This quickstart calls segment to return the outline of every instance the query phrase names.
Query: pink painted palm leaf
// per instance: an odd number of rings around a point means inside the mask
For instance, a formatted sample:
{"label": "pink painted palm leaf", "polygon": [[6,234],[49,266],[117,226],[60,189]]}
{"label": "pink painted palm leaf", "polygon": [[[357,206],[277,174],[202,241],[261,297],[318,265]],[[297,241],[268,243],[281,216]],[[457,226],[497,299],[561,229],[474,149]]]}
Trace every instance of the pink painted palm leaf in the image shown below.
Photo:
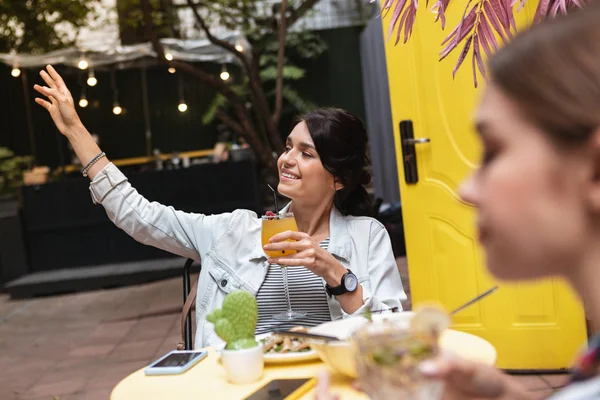
{"label": "pink painted palm leaf", "polygon": [[[471,50],[474,86],[478,86],[478,74],[487,80],[482,50],[488,58],[499,48],[498,37],[506,44],[517,32],[514,13],[515,5],[519,2],[518,11],[522,10],[528,0],[468,0],[462,18],[442,43],[443,48],[440,53],[439,61],[444,59],[462,44],[462,48],[453,71],[454,77]],[[388,12],[392,12],[387,37],[388,41],[396,31],[395,44],[402,40],[404,44],[410,39],[415,22],[418,5],[417,0],[381,0],[382,5],[381,12],[384,17]],[[551,18],[561,14],[567,14],[572,7],[582,8],[588,0],[539,0],[534,19],[534,23],[540,22],[547,18]],[[437,0],[430,10],[436,14],[435,22],[440,21],[443,30],[446,25],[446,12],[452,0]],[[429,0],[425,0],[428,7]]]}
{"label": "pink painted palm leaf", "polygon": [[458,45],[472,30],[475,24],[476,20],[476,9],[474,6],[468,13],[466,18],[462,20],[459,24],[450,34],[444,41],[441,45],[447,44],[440,54],[440,61],[450,54]]}
{"label": "pink painted palm leaf", "polygon": [[585,4],[585,0],[540,0],[536,11],[534,19],[534,23],[538,23],[542,21],[547,18],[551,18],[555,17],[560,14],[568,14],[568,11],[572,8],[582,8]]}
{"label": "pink painted palm leaf", "polygon": [[393,12],[388,30],[387,41],[391,38],[392,34],[396,31],[395,46],[400,41],[401,33],[404,32],[404,38],[403,43],[407,42],[411,36],[415,21],[418,7],[418,3],[417,0],[387,0],[381,13],[384,13],[393,7]]}
{"label": "pink painted palm leaf", "polygon": [[399,29],[402,25],[397,23],[399,22],[398,21],[402,11],[404,8],[407,0],[396,0],[396,2],[393,13],[391,19],[388,31],[387,40],[389,40],[397,26],[398,26],[398,31]]}
{"label": "pink painted palm leaf", "polygon": [[436,17],[435,22],[440,21],[442,28],[442,30],[445,29],[446,20],[445,13],[446,10],[450,1],[451,0],[438,0],[433,6],[431,10],[432,12],[436,13]]}
{"label": "pink painted palm leaf", "polygon": [[456,64],[452,72],[453,74],[453,78],[454,78],[457,72],[467,55],[469,51],[473,38],[473,36],[470,36],[467,40],[460,54]]}

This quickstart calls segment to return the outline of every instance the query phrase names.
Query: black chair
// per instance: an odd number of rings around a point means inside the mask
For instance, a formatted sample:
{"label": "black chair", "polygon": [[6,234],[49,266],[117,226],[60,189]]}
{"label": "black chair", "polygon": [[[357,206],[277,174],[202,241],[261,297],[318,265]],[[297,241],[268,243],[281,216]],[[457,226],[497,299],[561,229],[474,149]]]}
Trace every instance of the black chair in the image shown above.
{"label": "black chair", "polygon": [[[183,277],[183,304],[185,304],[190,294],[191,283],[190,274],[191,268],[194,260],[190,259],[187,259],[184,266]],[[187,313],[185,321],[184,334],[184,346],[185,350],[193,350],[192,326],[192,322],[191,313],[193,307],[190,307]]]}

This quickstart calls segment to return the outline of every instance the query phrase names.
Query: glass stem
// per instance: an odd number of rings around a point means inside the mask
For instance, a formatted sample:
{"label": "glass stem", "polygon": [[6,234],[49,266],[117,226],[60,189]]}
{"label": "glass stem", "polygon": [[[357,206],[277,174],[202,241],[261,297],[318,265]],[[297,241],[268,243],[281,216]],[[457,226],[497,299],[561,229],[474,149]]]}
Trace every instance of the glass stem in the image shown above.
{"label": "glass stem", "polygon": [[286,266],[282,267],[283,281],[284,288],[287,304],[288,310],[288,314],[291,315],[293,311],[291,305],[289,290],[288,281],[288,271]]}

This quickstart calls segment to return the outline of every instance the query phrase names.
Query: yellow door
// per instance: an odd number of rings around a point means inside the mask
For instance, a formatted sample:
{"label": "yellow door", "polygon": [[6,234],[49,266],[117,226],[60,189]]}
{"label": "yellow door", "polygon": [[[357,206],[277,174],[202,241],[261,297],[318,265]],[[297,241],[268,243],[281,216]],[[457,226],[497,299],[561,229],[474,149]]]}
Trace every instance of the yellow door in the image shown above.
{"label": "yellow door", "polygon": [[[427,300],[438,300],[450,310],[496,284],[501,288],[483,301],[464,310],[455,316],[453,328],[475,334],[489,340],[498,350],[498,366],[507,369],[553,369],[568,368],[587,339],[583,308],[568,287],[557,279],[534,284],[504,284],[495,282],[485,270],[482,252],[476,242],[474,209],[459,200],[457,189],[461,181],[478,165],[479,145],[470,122],[479,90],[474,88],[469,55],[453,81],[452,72],[460,48],[442,62],[437,62],[441,42],[459,21],[467,0],[453,0],[447,12],[447,26],[445,32],[434,20],[434,15],[420,2],[412,37],[408,44],[393,46],[393,39],[386,43],[386,53],[404,221],[411,291],[414,305]],[[414,138],[428,138],[431,142],[415,144],[418,183],[408,184],[405,178],[399,124],[408,120],[413,121]],[[535,7],[534,0],[528,0],[529,7],[518,13],[517,22],[520,27],[532,20]],[[383,24],[386,37],[391,11]]]}

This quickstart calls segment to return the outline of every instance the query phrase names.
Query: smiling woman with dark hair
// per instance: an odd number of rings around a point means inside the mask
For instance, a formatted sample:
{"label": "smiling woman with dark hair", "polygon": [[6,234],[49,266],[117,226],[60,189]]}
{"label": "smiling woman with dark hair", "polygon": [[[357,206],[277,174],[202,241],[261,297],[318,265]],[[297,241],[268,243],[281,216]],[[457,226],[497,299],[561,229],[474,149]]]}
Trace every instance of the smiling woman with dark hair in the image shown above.
{"label": "smiling woman with dark hair", "polygon": [[[286,305],[280,264],[286,265],[289,272],[289,292],[294,309],[308,314],[287,324],[311,326],[355,313],[400,308],[405,296],[387,232],[380,222],[365,216],[369,206],[364,186],[368,181],[367,135],[361,121],[349,112],[337,109],[322,109],[309,113],[298,121],[287,138],[285,150],[277,162],[280,178],[278,191],[292,201],[281,212],[293,211],[299,232],[288,231],[274,236],[264,248],[261,243],[261,220],[254,212],[242,210],[216,215],[208,215],[187,213],[147,200],[136,191],[117,167],[108,161],[81,122],[74,108],[72,96],[57,72],[49,66],[40,73],[47,86],[35,85],[35,89],[49,100],[37,98],[36,102],[48,110],[58,129],[70,142],[84,167],[84,175],[92,179],[90,189],[94,203],[103,205],[110,219],[136,240],[188,258],[203,260],[196,301],[197,325],[195,347],[199,348],[222,343],[204,317],[215,308],[220,308],[227,293],[242,289],[256,296],[259,308],[258,333],[270,331],[276,322],[272,318],[273,313],[285,311]],[[265,250],[279,250],[290,249],[297,252],[285,257],[266,259]]]}

